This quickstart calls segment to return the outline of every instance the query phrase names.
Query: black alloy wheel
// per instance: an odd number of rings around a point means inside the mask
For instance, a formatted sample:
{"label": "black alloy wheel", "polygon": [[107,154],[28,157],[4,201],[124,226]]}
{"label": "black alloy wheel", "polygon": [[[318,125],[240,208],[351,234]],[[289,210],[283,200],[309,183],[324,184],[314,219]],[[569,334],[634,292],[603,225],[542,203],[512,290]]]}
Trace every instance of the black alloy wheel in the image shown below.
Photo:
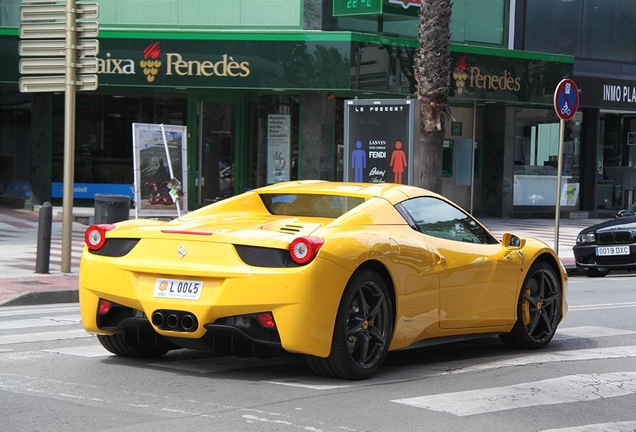
{"label": "black alloy wheel", "polygon": [[369,378],[375,374],[385,360],[392,335],[394,316],[392,304],[385,281],[375,272],[364,270],[355,274],[347,285],[343,294],[336,319],[330,355],[326,358],[322,358],[314,356],[306,356],[307,362],[315,373],[329,377],[354,380],[360,380]]}
{"label": "black alloy wheel", "polygon": [[560,279],[553,267],[544,262],[536,262],[530,269],[523,283],[517,306],[517,320],[511,332],[507,334],[500,335],[500,339],[509,346],[527,349],[541,348],[550,342],[554,335],[561,319],[562,297],[562,288]]}

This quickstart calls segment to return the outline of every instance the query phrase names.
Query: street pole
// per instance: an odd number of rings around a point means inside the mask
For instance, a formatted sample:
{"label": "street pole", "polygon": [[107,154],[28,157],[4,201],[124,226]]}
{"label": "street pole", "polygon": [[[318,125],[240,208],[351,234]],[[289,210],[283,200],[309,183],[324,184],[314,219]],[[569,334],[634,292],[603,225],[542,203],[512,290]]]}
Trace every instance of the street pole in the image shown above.
{"label": "street pole", "polygon": [[63,191],[62,244],[61,272],[68,274],[71,270],[71,255],[72,233],[74,181],[75,127],[76,95],[75,91],[76,71],[75,67],[76,57],[76,35],[75,31],[76,15],[76,0],[66,0],[65,16],[66,14],[65,35],[65,97],[64,120],[64,158]]}
{"label": "street pole", "polygon": [[578,110],[579,100],[578,88],[575,82],[569,79],[565,78],[557,85],[554,95],[554,106],[556,114],[560,118],[559,129],[558,157],[557,166],[557,188],[556,193],[555,216],[554,250],[558,255],[559,251],[559,233],[560,211],[560,206],[562,191],[563,148],[565,128],[565,121],[573,118]]}
{"label": "street pole", "polygon": [[556,204],[555,209],[555,223],[554,246],[554,250],[558,255],[559,241],[560,215],[560,204],[562,185],[562,156],[563,152],[564,136],[565,122],[563,119],[560,120],[559,133],[558,154],[557,179]]}

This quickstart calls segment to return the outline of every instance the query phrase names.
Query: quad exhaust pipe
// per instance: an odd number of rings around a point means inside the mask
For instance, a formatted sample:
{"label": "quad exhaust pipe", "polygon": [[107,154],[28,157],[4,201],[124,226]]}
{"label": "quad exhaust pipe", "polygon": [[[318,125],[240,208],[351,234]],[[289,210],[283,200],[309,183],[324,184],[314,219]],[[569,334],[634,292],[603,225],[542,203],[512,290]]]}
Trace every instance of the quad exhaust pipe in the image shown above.
{"label": "quad exhaust pipe", "polygon": [[151,321],[154,326],[162,330],[168,330],[180,332],[195,332],[198,328],[198,321],[195,315],[190,312],[162,310],[157,310],[152,314]]}

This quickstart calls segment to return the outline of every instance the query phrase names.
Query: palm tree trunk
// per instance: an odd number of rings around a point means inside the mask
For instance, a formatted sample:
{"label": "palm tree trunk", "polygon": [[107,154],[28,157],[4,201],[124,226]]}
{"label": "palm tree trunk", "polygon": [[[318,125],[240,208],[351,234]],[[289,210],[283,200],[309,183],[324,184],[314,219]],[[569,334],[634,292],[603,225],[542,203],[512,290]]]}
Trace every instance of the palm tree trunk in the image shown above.
{"label": "palm tree trunk", "polygon": [[441,194],[441,185],[444,128],[446,120],[450,115],[450,107],[448,101],[451,71],[450,41],[451,37],[450,27],[452,7],[450,0],[421,0],[420,23],[418,27],[419,42],[420,46],[415,63],[415,74],[417,85],[417,96],[420,102],[420,113],[419,186]]}

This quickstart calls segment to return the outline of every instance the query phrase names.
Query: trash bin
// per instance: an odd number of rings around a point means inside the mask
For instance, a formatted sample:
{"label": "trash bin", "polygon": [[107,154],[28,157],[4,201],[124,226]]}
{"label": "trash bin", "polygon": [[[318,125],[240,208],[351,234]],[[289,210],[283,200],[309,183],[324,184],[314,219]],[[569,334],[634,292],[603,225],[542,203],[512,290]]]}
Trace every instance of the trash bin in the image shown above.
{"label": "trash bin", "polygon": [[95,194],[94,197],[95,206],[94,221],[95,224],[109,224],[129,219],[130,207],[131,201],[130,197],[125,195],[103,194]]}

